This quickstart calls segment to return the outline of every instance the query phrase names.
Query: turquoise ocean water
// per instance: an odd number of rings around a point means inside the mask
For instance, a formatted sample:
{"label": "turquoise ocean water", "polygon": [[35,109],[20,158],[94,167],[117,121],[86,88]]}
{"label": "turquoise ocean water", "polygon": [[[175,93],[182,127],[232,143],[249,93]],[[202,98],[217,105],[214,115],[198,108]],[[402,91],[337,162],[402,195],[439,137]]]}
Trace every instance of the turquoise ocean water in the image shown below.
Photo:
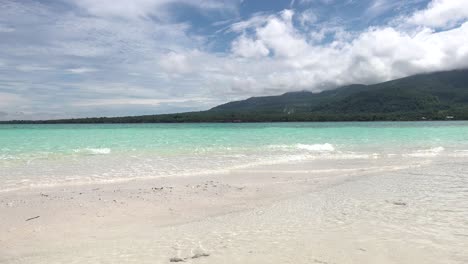
{"label": "turquoise ocean water", "polygon": [[0,191],[8,191],[39,186],[54,186],[64,184],[76,184],[121,181],[142,178],[212,173],[250,166],[322,159],[326,160],[357,159],[429,159],[442,156],[450,158],[468,157],[468,122],[337,122],[333,123],[263,123],[241,124],[123,124],[37,125],[0,125]]}

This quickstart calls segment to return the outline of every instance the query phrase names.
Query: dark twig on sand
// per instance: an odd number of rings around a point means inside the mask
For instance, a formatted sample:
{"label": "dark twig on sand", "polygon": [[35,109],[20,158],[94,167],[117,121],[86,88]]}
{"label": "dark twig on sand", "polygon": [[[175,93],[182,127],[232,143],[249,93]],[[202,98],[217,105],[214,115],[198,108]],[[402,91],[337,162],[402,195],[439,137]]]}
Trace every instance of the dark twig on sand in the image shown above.
{"label": "dark twig on sand", "polygon": [[41,216],[34,216],[36,217],[32,217],[25,220],[26,221],[28,221],[39,218]]}

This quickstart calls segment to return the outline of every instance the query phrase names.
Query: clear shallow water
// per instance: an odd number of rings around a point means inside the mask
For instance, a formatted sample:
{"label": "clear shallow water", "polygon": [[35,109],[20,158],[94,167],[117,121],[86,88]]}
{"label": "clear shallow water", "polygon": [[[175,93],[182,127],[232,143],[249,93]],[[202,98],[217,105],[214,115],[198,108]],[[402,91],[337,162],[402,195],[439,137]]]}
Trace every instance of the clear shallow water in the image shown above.
{"label": "clear shallow water", "polygon": [[292,161],[322,159],[342,160],[357,159],[400,159],[404,161],[411,159],[429,159],[439,156],[458,158],[468,156],[468,122],[390,122],[356,123],[340,122],[336,123],[272,123],[250,124],[110,124],[98,125],[0,125],[0,191],[4,191],[41,186],[121,181],[142,178],[210,173],[263,164],[272,164]]}

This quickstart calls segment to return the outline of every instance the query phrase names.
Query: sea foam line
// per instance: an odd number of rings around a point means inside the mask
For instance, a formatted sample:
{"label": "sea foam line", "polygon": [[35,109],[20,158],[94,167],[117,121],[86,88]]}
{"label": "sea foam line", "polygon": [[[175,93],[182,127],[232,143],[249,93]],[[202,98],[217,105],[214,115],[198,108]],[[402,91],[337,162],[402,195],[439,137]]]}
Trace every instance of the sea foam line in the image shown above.
{"label": "sea foam line", "polygon": [[103,155],[112,153],[110,148],[84,148],[82,149],[74,149],[73,151],[76,153],[84,153],[94,155]]}

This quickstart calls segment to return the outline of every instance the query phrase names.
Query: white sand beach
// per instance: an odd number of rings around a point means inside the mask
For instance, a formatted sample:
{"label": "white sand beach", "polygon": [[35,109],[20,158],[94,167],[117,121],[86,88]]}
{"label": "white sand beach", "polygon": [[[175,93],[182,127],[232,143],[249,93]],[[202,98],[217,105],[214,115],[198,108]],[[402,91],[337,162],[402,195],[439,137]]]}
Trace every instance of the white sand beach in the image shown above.
{"label": "white sand beach", "polygon": [[[168,263],[172,262],[203,263],[466,263],[468,259],[468,211],[466,185],[467,178],[461,175],[468,170],[463,159],[453,161],[435,160],[405,163],[375,160],[329,162],[321,161],[272,165],[237,170],[224,174],[183,177],[166,177],[150,180],[98,185],[84,185],[34,189],[0,193],[0,263]],[[452,188],[464,188],[465,192],[446,192]],[[459,168],[451,174],[446,169],[455,165]]]}

